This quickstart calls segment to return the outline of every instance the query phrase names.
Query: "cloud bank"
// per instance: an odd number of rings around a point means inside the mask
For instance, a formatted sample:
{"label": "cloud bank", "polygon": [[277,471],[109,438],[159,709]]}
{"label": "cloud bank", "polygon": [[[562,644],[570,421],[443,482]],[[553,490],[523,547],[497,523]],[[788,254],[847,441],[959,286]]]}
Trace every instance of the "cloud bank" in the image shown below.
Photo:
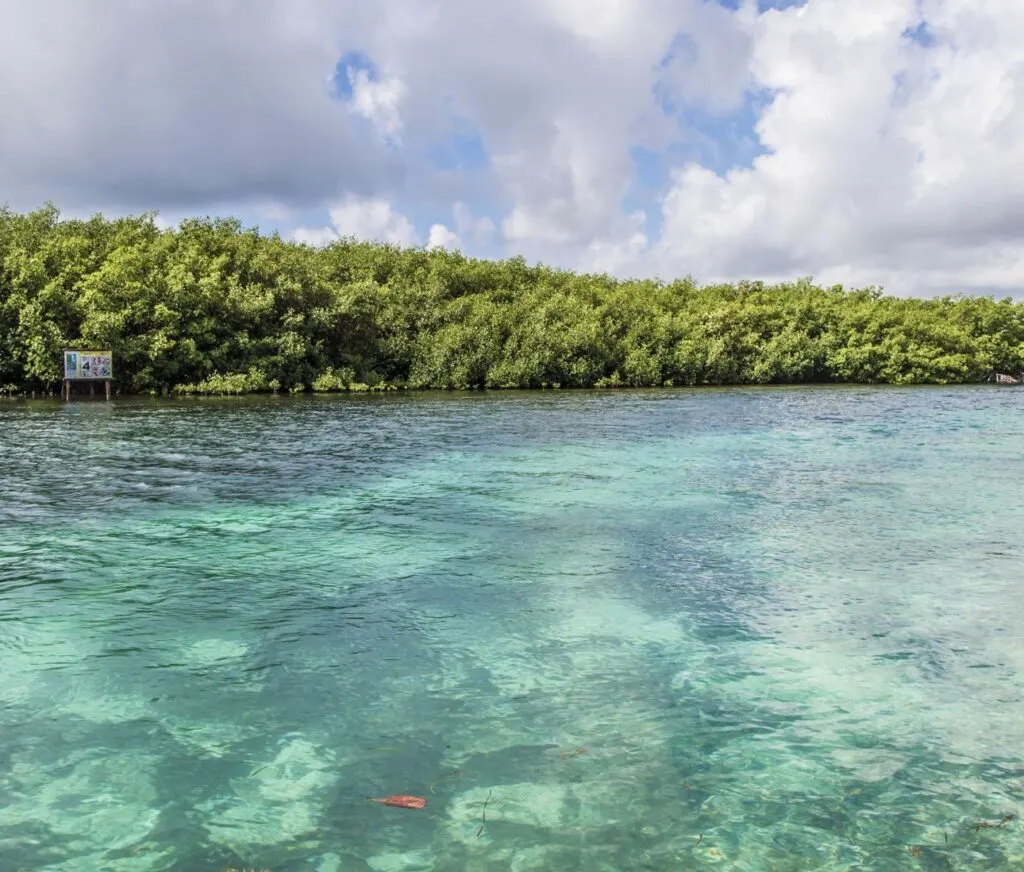
{"label": "cloud bank", "polygon": [[461,250],[479,256],[523,255],[564,266],[627,275],[693,275],[702,280],[814,276],[829,283],[880,284],[897,293],[1016,292],[1024,285],[1024,178],[1018,168],[1024,129],[1024,19],[1017,0],[810,0],[802,4],[697,0],[434,0],[385,0],[372,4],[319,0],[181,0],[173,4],[0,1],[0,199],[21,210],[52,199],[67,212],[160,210],[166,216],[229,212],[314,245],[346,236]]}

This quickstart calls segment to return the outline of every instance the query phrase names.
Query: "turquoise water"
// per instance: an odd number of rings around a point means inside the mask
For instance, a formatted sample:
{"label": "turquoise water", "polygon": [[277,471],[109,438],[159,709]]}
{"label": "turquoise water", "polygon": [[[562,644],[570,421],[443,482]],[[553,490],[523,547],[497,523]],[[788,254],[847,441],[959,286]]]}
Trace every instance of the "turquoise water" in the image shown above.
{"label": "turquoise water", "polygon": [[[254,867],[279,872],[455,870],[937,870],[1024,868],[1024,824],[974,828],[1024,812],[1024,452],[1024,392],[1011,389],[867,389],[862,388],[254,400],[165,403],[7,404],[0,411],[0,870],[139,872]],[[397,792],[427,797],[424,811],[389,808],[366,801]]]}

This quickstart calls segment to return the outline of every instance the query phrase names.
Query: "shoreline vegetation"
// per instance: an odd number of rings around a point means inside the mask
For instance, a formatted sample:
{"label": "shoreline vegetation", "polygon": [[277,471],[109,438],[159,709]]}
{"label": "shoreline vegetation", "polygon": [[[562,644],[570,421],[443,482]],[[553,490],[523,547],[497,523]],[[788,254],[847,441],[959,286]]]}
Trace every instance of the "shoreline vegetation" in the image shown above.
{"label": "shoreline vegetation", "polygon": [[622,280],[528,264],[523,258],[495,261],[468,259],[461,254],[342,240],[320,249],[261,234],[232,219],[189,219],[173,230],[157,227],[153,213],[115,219],[62,220],[56,207],[49,205],[25,215],[0,207],[0,394],[56,393],[65,348],[105,348],[114,352],[114,388],[119,394],[194,395],[461,389],[592,388],[846,383],[863,384],[964,384],[1024,372],[1024,302],[986,297],[898,298],[873,288],[820,287],[808,279],[774,285],[754,281],[700,286],[693,280]]}

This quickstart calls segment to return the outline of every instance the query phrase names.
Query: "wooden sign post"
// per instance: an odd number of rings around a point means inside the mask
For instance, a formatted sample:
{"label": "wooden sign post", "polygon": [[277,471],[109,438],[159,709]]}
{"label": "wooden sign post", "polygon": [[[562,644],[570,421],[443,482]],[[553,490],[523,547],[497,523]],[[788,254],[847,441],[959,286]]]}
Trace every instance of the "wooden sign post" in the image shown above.
{"label": "wooden sign post", "polygon": [[110,351],[92,351],[64,350],[64,395],[67,402],[71,400],[73,381],[84,381],[89,383],[90,396],[94,395],[95,382],[101,381],[105,384],[105,397],[109,401],[111,394],[112,370],[112,355]]}

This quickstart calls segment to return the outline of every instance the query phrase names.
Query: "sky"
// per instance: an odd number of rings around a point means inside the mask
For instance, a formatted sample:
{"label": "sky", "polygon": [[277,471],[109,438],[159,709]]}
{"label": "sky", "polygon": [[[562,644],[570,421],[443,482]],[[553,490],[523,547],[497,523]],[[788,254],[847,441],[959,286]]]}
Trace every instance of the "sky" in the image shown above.
{"label": "sky", "polygon": [[345,236],[459,250],[470,256],[525,258],[572,269],[668,279],[689,275],[700,281],[801,278],[919,296],[961,292],[1019,296],[1024,288],[1024,17],[1020,0],[390,0],[34,0],[0,0],[0,202],[22,212],[52,201],[69,217],[156,211],[168,226],[194,215],[223,215],[317,246]]}

